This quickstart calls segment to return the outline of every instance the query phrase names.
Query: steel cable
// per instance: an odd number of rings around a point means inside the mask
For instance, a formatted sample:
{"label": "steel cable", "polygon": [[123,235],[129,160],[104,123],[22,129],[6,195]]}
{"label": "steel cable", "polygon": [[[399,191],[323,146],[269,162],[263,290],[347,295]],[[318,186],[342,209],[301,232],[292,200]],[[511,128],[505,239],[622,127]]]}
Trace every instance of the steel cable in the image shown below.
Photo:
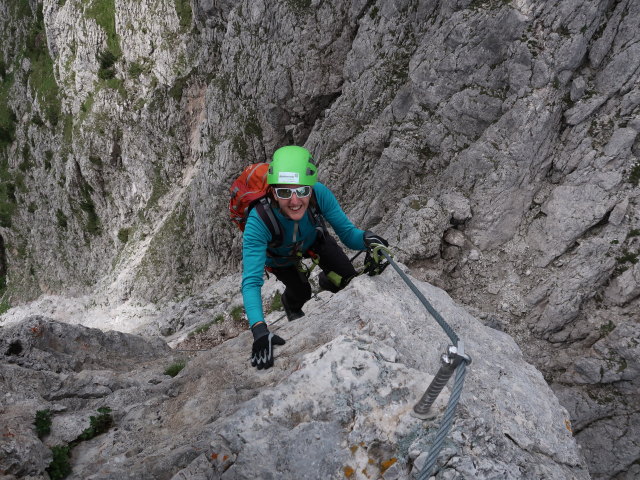
{"label": "steel cable", "polygon": [[457,345],[459,338],[450,326],[435,309],[408,277],[392,259],[390,255],[382,248],[381,252],[387,260],[422,303],[427,310],[443,329],[449,337],[454,345]]}
{"label": "steel cable", "polygon": [[[431,474],[436,462],[437,457],[442,449],[445,439],[449,432],[453,423],[455,412],[462,392],[466,370],[467,363],[471,361],[466,355],[456,368],[456,375],[450,397],[442,421],[424,465],[418,474],[418,480],[426,480]],[[392,259],[386,248],[380,248],[380,253],[385,257],[388,262],[396,271],[407,285],[418,298],[428,311],[449,337],[454,345],[458,348],[459,338],[452,328],[439,313],[430,303],[408,277]]]}
{"label": "steel cable", "polygon": [[464,382],[464,378],[466,374],[466,362],[462,361],[456,370],[456,376],[452,392],[439,429],[437,433],[433,444],[430,450],[424,465],[419,473],[418,480],[425,480],[430,477],[432,471],[435,465],[436,459],[442,448],[446,437],[450,431],[458,402],[461,395]]}

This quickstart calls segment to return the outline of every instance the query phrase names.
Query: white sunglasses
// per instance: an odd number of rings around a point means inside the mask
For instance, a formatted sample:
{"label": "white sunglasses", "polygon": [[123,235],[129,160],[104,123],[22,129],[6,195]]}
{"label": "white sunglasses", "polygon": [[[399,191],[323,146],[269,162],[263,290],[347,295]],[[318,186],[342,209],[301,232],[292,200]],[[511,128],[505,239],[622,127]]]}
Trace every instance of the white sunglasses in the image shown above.
{"label": "white sunglasses", "polygon": [[312,188],[309,186],[301,186],[299,187],[290,188],[286,187],[277,187],[273,189],[277,198],[282,199],[290,199],[294,192],[298,198],[302,198],[307,197],[311,194]]}

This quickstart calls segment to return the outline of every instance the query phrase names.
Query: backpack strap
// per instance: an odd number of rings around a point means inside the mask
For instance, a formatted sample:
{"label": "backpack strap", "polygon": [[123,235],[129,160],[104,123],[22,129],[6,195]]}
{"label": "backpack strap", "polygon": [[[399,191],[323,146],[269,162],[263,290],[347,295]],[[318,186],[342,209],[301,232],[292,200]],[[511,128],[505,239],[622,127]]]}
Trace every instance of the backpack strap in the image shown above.
{"label": "backpack strap", "polygon": [[308,210],[312,224],[313,224],[318,234],[318,240],[324,240],[327,229],[325,221],[318,204],[316,199],[315,192],[312,192]]}
{"label": "backpack strap", "polygon": [[283,229],[280,223],[274,214],[271,205],[270,199],[266,196],[259,199],[256,203],[254,207],[263,222],[267,227],[271,233],[272,239],[268,246],[270,248],[276,248],[282,245],[284,239],[283,236]]}

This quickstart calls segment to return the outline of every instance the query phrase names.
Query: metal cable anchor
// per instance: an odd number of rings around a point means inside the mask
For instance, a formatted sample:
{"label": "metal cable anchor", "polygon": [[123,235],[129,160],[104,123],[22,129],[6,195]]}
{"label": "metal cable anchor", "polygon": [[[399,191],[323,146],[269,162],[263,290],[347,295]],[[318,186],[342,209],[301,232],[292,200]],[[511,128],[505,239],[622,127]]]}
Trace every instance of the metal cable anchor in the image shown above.
{"label": "metal cable anchor", "polygon": [[471,358],[464,353],[464,343],[460,340],[457,347],[453,345],[448,346],[447,351],[441,357],[441,366],[427,389],[420,400],[414,407],[411,413],[412,416],[424,420],[434,418],[437,414],[429,412],[431,407],[439,395],[458,366],[464,361],[467,365],[471,363]]}

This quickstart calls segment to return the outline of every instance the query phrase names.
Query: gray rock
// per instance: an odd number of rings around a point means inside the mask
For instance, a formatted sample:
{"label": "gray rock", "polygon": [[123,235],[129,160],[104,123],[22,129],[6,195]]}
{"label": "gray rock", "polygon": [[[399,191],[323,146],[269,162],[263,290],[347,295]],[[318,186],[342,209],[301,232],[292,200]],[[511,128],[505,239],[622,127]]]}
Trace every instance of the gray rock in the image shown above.
{"label": "gray rock", "polygon": [[[0,271],[8,286],[1,301],[17,307],[0,318],[4,326],[36,313],[100,328],[180,335],[240,302],[235,274],[240,270],[241,238],[226,216],[228,185],[247,163],[267,160],[278,145],[293,143],[310,147],[326,181],[358,227],[373,229],[391,239],[396,255],[445,288],[459,301],[500,321],[547,377],[557,375],[554,357],[596,359],[591,349],[602,324],[637,315],[636,283],[629,260],[640,248],[629,233],[640,228],[636,174],[640,96],[638,92],[640,3],[636,1],[498,2],[255,2],[216,1],[170,2],[117,1],[111,30],[81,1],[43,0],[1,10],[0,42],[5,68],[0,110],[15,114],[15,138],[2,149],[2,192],[8,192],[0,230]],[[75,372],[110,368],[89,355],[39,349],[23,358],[11,354],[12,367],[43,364],[72,376],[65,380],[46,370],[32,381],[49,381],[50,392],[82,382]],[[72,400],[90,404],[118,394],[132,402],[146,391],[116,375],[96,386],[84,385],[86,397]],[[584,389],[606,388],[622,406],[638,380],[625,380],[583,385]],[[443,233],[454,225],[482,255],[442,245]],[[612,471],[621,478],[634,469],[613,453],[609,463],[598,455],[598,472]],[[111,69],[101,65],[98,56],[117,42],[121,53]],[[28,60],[23,53],[33,46],[54,65]],[[185,469],[200,454],[177,452]],[[590,436],[586,425],[580,441],[596,441],[605,428]],[[461,456],[460,473],[473,471]],[[621,416],[629,417],[639,410],[628,409]],[[218,286],[223,294],[207,297]],[[147,379],[163,382],[161,373]],[[114,365],[123,363],[110,353]]]}
{"label": "gray rock", "polygon": [[629,199],[626,197],[616,205],[609,216],[609,222],[614,225],[618,226],[621,225],[624,220],[627,213],[628,208],[629,204]]}
{"label": "gray rock", "polygon": [[171,477],[171,480],[212,480],[219,479],[222,472],[214,470],[210,461],[206,454],[201,454],[186,467]]}
{"label": "gray rock", "polygon": [[624,305],[629,303],[640,296],[640,264],[636,263],[635,265],[623,272],[612,280],[605,290],[604,294],[609,301],[615,305]]}
{"label": "gray rock", "polygon": [[531,224],[527,241],[540,251],[535,261],[536,266],[544,267],[567,250],[590,227],[602,220],[606,213],[612,209],[615,204],[615,199],[601,187],[592,184],[581,186],[561,186],[555,188],[541,209],[545,216]]}
{"label": "gray rock", "polygon": [[452,228],[446,231],[444,235],[444,241],[449,244],[455,246],[462,248],[465,244],[465,238],[463,233],[459,230]]}
{"label": "gray rock", "polygon": [[391,227],[382,234],[392,242],[399,254],[398,259],[406,261],[413,259],[433,257],[439,255],[439,251],[442,235],[448,224],[448,216],[439,204],[434,200],[416,196],[411,196],[402,200],[399,210],[395,212],[390,221]]}
{"label": "gray rock", "polygon": [[440,196],[439,201],[443,205],[444,209],[450,212],[451,218],[453,223],[463,223],[472,217],[471,206],[469,200],[461,194],[456,192],[445,192]]}
{"label": "gray rock", "polygon": [[595,111],[599,108],[607,101],[607,97],[602,95],[598,95],[585,100],[579,101],[577,105],[567,110],[564,114],[566,121],[569,125],[577,125],[584,121]]}
{"label": "gray rock", "polygon": [[[409,452],[427,451],[436,429],[408,414],[431,380],[447,338],[395,272],[388,268],[381,277],[359,277],[345,290],[307,308],[304,321],[271,325],[288,343],[277,349],[274,369],[260,372],[250,367],[246,356],[252,342],[248,332],[192,358],[178,377],[143,389],[149,375],[134,357],[126,357],[114,372],[85,370],[61,377],[77,381],[85,376],[114,390],[100,399],[63,397],[57,400],[68,408],[54,424],[56,438],[68,438],[71,418],[100,403],[111,407],[117,427],[74,448],[72,478],[106,478],[115,474],[127,478],[156,478],[160,475],[178,479],[245,478],[336,478],[351,471],[389,479],[404,479],[410,476]],[[483,326],[450,299],[443,291],[416,280],[418,287],[464,339],[466,352],[473,356],[451,435],[443,454],[450,462],[439,461],[439,476],[463,475],[487,478],[520,472],[523,478],[535,478],[543,471],[553,478],[589,478],[577,445],[565,426],[568,416],[537,371],[523,360],[520,350],[508,336]],[[98,341],[110,334],[75,326],[64,327],[76,334],[59,338],[59,349],[69,349],[75,335]],[[157,355],[146,367],[154,370],[169,361],[169,352],[156,350]],[[447,387],[432,409],[441,416],[449,394]],[[126,371],[128,383],[116,390],[113,380]],[[29,395],[41,403],[48,393],[41,387]],[[22,369],[48,370],[46,362]],[[29,321],[12,328],[28,330]]]}
{"label": "gray rock", "polygon": [[575,102],[581,98],[584,94],[586,87],[586,83],[583,77],[578,77],[573,80],[571,85],[570,96],[571,100]]}
{"label": "gray rock", "polygon": [[609,141],[605,147],[604,150],[605,155],[614,156],[622,154],[628,156],[638,134],[637,130],[633,128],[622,128],[614,131]]}
{"label": "gray rock", "polygon": [[168,346],[159,338],[146,339],[136,335],[128,335],[120,332],[110,331],[104,333],[97,329],[79,329],[75,326],[57,322],[50,322],[46,317],[34,316],[24,320],[21,324],[3,327],[0,342],[0,350],[8,362],[27,368],[43,369],[58,372],[70,373],[94,367],[102,367],[117,370],[122,365],[127,365],[133,360],[143,363],[160,355],[165,355],[170,351]]}
{"label": "gray rock", "polygon": [[475,249],[472,249],[469,253],[469,257],[468,255],[469,260],[475,261],[479,260],[481,255],[479,251]]}

